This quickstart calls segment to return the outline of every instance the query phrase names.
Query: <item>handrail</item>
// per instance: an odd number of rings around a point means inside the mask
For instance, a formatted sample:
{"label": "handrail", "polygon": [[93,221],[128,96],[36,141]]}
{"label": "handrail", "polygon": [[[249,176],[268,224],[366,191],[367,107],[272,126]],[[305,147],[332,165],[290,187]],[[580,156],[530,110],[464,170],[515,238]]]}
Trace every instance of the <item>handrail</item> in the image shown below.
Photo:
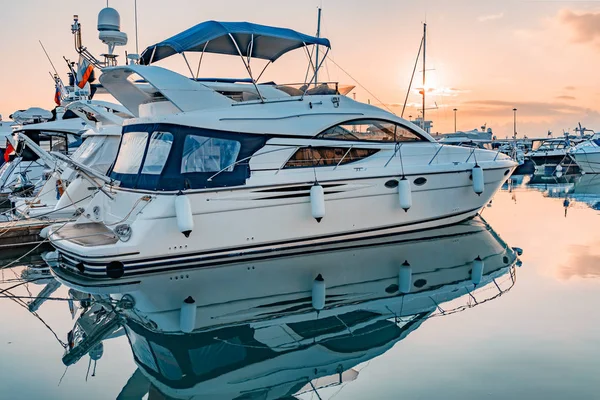
{"label": "handrail", "polygon": [[[230,164],[224,168],[220,170],[211,176],[206,180],[209,182],[211,182],[213,178],[230,168],[235,166],[240,163],[244,161],[246,161],[256,156],[272,153],[284,150],[289,150],[290,146],[289,146],[281,148],[267,151],[260,153],[253,154],[249,156],[234,162],[234,163]],[[309,146],[299,146],[301,147],[297,147],[297,149],[304,147],[311,147]]]}
{"label": "handrail", "polygon": [[352,149],[354,146],[355,145],[351,145],[348,149],[344,155],[337,164],[334,168],[334,170],[337,169],[337,168],[342,162]]}
{"label": "handrail", "polygon": [[429,162],[428,165],[430,165],[440,152],[444,146],[444,144],[440,144],[440,146],[436,152],[433,157]]}

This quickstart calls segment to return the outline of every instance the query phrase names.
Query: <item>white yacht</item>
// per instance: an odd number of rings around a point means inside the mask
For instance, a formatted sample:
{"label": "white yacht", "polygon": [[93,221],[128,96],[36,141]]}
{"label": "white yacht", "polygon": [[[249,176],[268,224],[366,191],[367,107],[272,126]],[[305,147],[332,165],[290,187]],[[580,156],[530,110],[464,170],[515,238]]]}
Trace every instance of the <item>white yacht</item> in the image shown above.
{"label": "white yacht", "polygon": [[[22,125],[16,126],[14,132],[10,137],[10,145],[14,150],[5,156],[6,162],[0,169],[0,202],[9,204],[8,200],[11,195],[22,195],[29,196],[38,190],[43,184],[48,173],[48,152],[53,151],[67,154],[80,144],[80,135],[88,128],[84,121],[78,118],[60,119],[46,122]],[[34,147],[41,150],[43,151],[34,150]]]}
{"label": "white yacht", "polygon": [[[110,181],[92,199],[84,215],[74,223],[51,228],[49,238],[61,255],[60,270],[102,279],[107,275],[116,278],[169,270],[181,270],[205,264],[314,245],[354,240],[452,224],[475,216],[505,182],[517,164],[507,156],[494,151],[443,145],[415,125],[379,108],[354,101],[340,93],[338,84],[314,83],[320,60],[312,77],[302,86],[259,84],[247,61],[255,57],[273,62],[289,51],[314,46],[331,47],[327,39],[308,36],[291,30],[246,23],[231,23],[208,21],[144,50],[141,59],[144,64],[105,68],[99,82],[136,117],[124,122],[123,136],[115,164],[109,171]],[[252,78],[250,83],[200,82],[151,64],[172,55],[194,51],[239,55]],[[144,88],[135,83],[140,79],[147,83]]]}
{"label": "white yacht", "polygon": [[[574,143],[575,139],[571,140],[566,138],[551,138],[543,141],[539,147],[527,154],[528,158],[534,163],[537,170],[544,169],[548,169],[548,172],[553,172],[555,169],[562,171],[569,168],[578,167],[569,155],[569,150]],[[557,168],[560,164],[561,168]]]}
{"label": "white yacht", "polygon": [[[81,170],[81,168],[87,168],[98,174],[105,175],[109,168],[114,162],[121,137],[121,127],[124,119],[132,116],[120,105],[94,100],[75,101],[66,107],[66,111],[71,111],[87,123],[90,128],[81,135],[83,142],[70,158],[62,158],[55,161],[49,159],[48,163],[53,163],[53,171],[46,181],[44,185],[35,196],[26,198],[13,197],[11,201],[15,208],[14,213],[20,218],[44,218],[51,219],[70,218],[85,207],[91,196],[90,185],[92,190],[103,182]],[[51,156],[42,149],[37,149],[41,156]],[[35,149],[35,144],[28,141],[29,145]],[[52,156],[60,157],[59,153]]]}
{"label": "white yacht", "polygon": [[[452,314],[502,296],[515,285],[517,254],[480,218],[453,226],[324,248],[318,246],[283,257],[229,264],[213,268],[201,268],[181,274],[166,274],[144,279],[131,292],[110,282],[111,287],[85,287],[86,291],[106,291],[121,290],[121,295],[111,299],[99,294],[93,296],[95,306],[104,305],[107,314],[117,314],[124,325],[137,365],[148,382],[167,398],[250,398],[273,399],[284,398],[316,388],[348,382],[358,377],[357,365],[379,356],[417,329],[429,318]],[[81,355],[78,346],[87,351],[95,344],[80,342],[69,351]],[[100,320],[97,325],[109,325]]]}
{"label": "white yacht", "polygon": [[581,170],[586,173],[600,173],[600,134],[594,134],[591,138],[581,143],[570,149],[569,154],[572,159],[574,159]]}

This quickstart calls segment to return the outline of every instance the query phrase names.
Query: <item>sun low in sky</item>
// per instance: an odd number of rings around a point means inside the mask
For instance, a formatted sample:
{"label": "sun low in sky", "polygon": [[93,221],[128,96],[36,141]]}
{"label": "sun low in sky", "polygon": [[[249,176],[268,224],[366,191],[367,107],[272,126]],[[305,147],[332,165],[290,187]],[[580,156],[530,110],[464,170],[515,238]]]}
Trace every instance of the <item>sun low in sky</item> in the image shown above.
{"label": "sun low in sky", "polygon": [[[291,28],[309,34],[316,34],[317,5],[323,7],[322,34],[332,42],[331,59],[324,65],[320,78],[358,86],[353,92],[358,101],[370,101],[400,115],[423,31],[422,23],[427,21],[427,118],[434,121],[434,132],[454,132],[455,107],[458,130],[468,130],[487,124],[498,137],[511,136],[513,131],[513,108],[517,108],[517,130],[519,136],[545,136],[549,129],[556,135],[572,131],[579,121],[589,129],[600,130],[600,89],[597,76],[600,59],[600,4],[596,2],[558,1],[433,0],[420,2],[389,0],[328,0],[290,1],[270,0],[213,2],[188,0],[138,0],[139,41],[140,50],[205,20],[244,21]],[[97,39],[96,20],[98,12],[107,5],[105,0],[65,0],[49,3],[43,0],[6,0],[0,6],[0,53],[3,57],[0,69],[0,112],[5,118],[13,111],[34,106],[53,108],[54,87],[48,73],[51,68],[38,42],[43,42],[59,72],[66,78],[66,67],[62,57],[77,60],[70,29],[73,14],[78,14],[83,27],[84,44],[98,55],[105,49]],[[303,81],[307,59],[302,53],[283,56],[262,78],[283,83]],[[245,76],[240,60],[233,57],[215,56],[203,61],[201,76]],[[122,28],[130,37],[127,52],[135,52],[133,0],[110,0],[109,5],[121,12]],[[419,63],[404,117],[419,115],[422,67]],[[170,60],[158,64],[186,74],[187,68],[182,60]]]}

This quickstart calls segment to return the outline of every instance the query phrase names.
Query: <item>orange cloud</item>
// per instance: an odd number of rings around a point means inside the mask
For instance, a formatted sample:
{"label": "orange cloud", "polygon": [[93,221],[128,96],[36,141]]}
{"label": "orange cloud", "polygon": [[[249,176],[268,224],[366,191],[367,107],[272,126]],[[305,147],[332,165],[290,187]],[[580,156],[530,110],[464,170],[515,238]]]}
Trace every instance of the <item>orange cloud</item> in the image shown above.
{"label": "orange cloud", "polygon": [[570,10],[564,10],[559,13],[559,18],[562,23],[568,25],[574,33],[573,41],[579,43],[593,42],[595,39],[600,38],[600,12],[598,13],[591,12],[578,14]]}

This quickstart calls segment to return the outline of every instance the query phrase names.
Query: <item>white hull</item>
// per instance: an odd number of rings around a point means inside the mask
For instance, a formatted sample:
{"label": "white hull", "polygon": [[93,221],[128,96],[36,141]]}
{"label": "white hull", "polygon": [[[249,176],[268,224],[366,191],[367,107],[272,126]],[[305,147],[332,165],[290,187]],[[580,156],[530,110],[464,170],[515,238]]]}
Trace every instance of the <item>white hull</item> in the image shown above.
{"label": "white hull", "polygon": [[[425,175],[428,183],[421,188],[413,185],[413,205],[406,213],[399,205],[397,190],[385,187],[385,183],[394,177],[386,177],[358,180],[320,182],[323,186],[332,185],[325,192],[326,215],[319,224],[311,215],[311,206],[308,194],[309,185],[298,185],[298,191],[291,191],[290,187],[246,188],[235,190],[206,191],[189,194],[192,206],[194,229],[188,239],[179,232],[174,212],[175,195],[159,195],[147,204],[141,204],[139,194],[122,191],[115,193],[127,208],[121,211],[124,216],[133,208],[137,211],[143,210],[131,224],[132,237],[126,242],[115,240],[102,245],[87,242],[84,246],[75,239],[77,235],[91,236],[113,234],[109,229],[92,227],[88,230],[72,230],[68,228],[51,234],[54,246],[65,256],[65,261],[72,267],[81,262],[90,276],[105,277],[107,263],[114,260],[124,263],[125,276],[133,276],[173,268],[185,269],[217,263],[235,256],[250,256],[276,250],[365,238],[432,228],[452,224],[474,216],[484,207],[510,174],[511,167],[485,171],[485,192],[479,196],[474,193],[470,179],[470,170],[460,172]],[[98,205],[98,196],[108,203],[107,198],[98,194],[90,206]],[[112,215],[117,221],[123,217]]]}
{"label": "white hull", "polygon": [[600,173],[600,149],[596,149],[599,151],[591,152],[583,152],[571,153],[571,157],[573,158],[581,170],[586,173]]}
{"label": "white hull", "polygon": [[399,267],[407,260],[413,269],[412,280],[415,284],[410,291],[421,292],[446,284],[471,279],[471,262],[478,257],[485,259],[485,275],[514,263],[515,255],[481,220],[476,220],[449,227],[399,235],[390,235],[376,239],[348,240],[324,247],[315,242],[292,249],[271,250],[253,256],[220,258],[218,266],[211,261],[205,261],[204,268],[162,267],[163,271],[148,274],[142,279],[132,273],[116,280],[72,273],[66,268],[53,266],[52,270],[59,281],[80,291],[104,295],[109,294],[118,299],[127,292],[134,299],[136,311],[146,315],[165,331],[177,331],[179,327],[179,314],[182,300],[191,295],[203,312],[197,312],[196,328],[229,323],[243,315],[250,320],[263,312],[258,305],[302,300],[309,297],[314,278],[321,273],[327,284],[327,294],[340,296],[347,302],[397,294],[397,289],[386,293],[386,289],[398,284]]}

